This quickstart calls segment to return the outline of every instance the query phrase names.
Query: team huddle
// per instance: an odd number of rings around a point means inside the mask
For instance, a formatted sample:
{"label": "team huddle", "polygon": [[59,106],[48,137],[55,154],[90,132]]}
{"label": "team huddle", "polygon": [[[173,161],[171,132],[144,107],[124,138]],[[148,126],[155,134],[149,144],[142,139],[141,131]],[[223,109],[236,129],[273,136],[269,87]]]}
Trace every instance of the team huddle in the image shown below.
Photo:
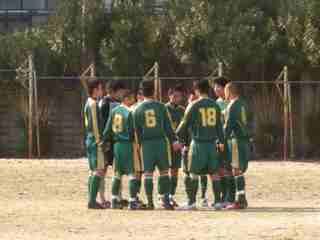
{"label": "team huddle", "polygon": [[[180,105],[183,100],[184,90],[180,85],[169,90],[169,102],[164,104],[154,99],[154,81],[145,80],[141,82],[139,90],[136,95],[122,81],[111,81],[108,86],[108,94],[104,94],[105,88],[102,81],[95,79],[88,82],[89,97],[84,109],[85,142],[90,171],[88,182],[88,209],[121,209],[127,206],[129,210],[136,210],[140,209],[151,210],[155,209],[153,196],[155,170],[157,169],[157,187],[159,199],[159,207],[168,210],[190,210],[197,209],[197,196],[200,179],[201,197],[201,207],[211,208],[215,210],[230,209],[244,209],[248,206],[245,190],[245,179],[244,175],[248,167],[251,133],[247,105],[241,97],[238,86],[223,77],[216,77],[214,81],[214,90],[217,100],[208,97],[212,88],[207,80],[202,80],[195,82],[186,108]],[[175,198],[180,168],[183,168],[186,203],[182,205],[178,204]],[[113,165],[112,190],[112,198],[110,203],[105,197],[105,176],[109,165]],[[126,174],[129,179],[128,189],[129,195],[128,201],[122,198],[122,178]],[[210,206],[207,199],[207,191],[208,179],[212,182],[213,202]],[[147,202],[143,203],[140,199],[142,179]],[[96,200],[99,194],[100,201]]]}

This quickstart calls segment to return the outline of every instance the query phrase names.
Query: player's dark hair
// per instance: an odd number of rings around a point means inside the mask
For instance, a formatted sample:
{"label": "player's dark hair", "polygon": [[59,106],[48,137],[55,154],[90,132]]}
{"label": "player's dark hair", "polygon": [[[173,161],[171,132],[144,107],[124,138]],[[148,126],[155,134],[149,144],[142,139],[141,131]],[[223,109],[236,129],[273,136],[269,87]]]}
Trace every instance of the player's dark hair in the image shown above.
{"label": "player's dark hair", "polygon": [[89,96],[92,96],[94,89],[96,89],[100,86],[98,85],[103,85],[103,81],[99,79],[92,79],[88,80],[88,90]]}
{"label": "player's dark hair", "polygon": [[140,89],[142,90],[143,96],[148,97],[153,97],[154,95],[154,82],[150,80],[143,80],[140,84]]}
{"label": "player's dark hair", "polygon": [[122,81],[118,80],[116,81],[114,80],[110,82],[109,89],[110,89],[114,92],[115,92],[122,89],[127,89],[126,84]]}
{"label": "player's dark hair", "polygon": [[224,87],[229,83],[229,80],[226,78],[222,76],[220,76],[215,78],[214,77],[213,82],[214,84]]}
{"label": "player's dark hair", "polygon": [[239,96],[240,94],[240,88],[239,84],[237,84],[233,82],[229,82],[226,86],[226,87],[229,91],[229,92],[235,96]]}
{"label": "player's dark hair", "polygon": [[200,93],[205,94],[209,94],[210,86],[209,81],[205,79],[203,79],[195,83],[195,89],[199,90]]}
{"label": "player's dark hair", "polygon": [[184,91],[184,89],[182,85],[177,85],[174,87],[169,89],[168,94],[169,95],[171,95],[175,92],[179,92],[183,93]]}

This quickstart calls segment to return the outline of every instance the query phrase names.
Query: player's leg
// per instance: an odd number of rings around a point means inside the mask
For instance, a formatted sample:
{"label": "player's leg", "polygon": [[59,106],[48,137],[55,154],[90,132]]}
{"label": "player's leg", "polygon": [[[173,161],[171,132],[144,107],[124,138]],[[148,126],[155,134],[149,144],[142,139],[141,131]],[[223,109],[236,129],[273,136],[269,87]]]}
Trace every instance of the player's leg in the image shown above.
{"label": "player's leg", "polygon": [[161,207],[167,210],[173,210],[174,208],[171,203],[170,200],[169,196],[171,184],[170,181],[169,172],[169,168],[171,164],[172,161],[171,148],[169,141],[165,140],[161,140],[154,142],[154,149],[158,148],[158,153],[156,157],[156,165],[158,169],[160,174],[158,178],[158,192],[160,196]]}
{"label": "player's leg", "polygon": [[147,209],[152,210],[154,209],[153,192],[153,175],[155,168],[155,162],[156,152],[153,143],[150,141],[146,141],[141,144],[140,154],[143,167],[144,171],[143,175],[144,177],[144,184],[145,192],[147,199]]}
{"label": "player's leg", "polygon": [[124,173],[129,176],[129,199],[128,208],[131,210],[135,210],[139,208],[139,205],[137,199],[138,186],[138,182],[136,176],[136,174],[137,170],[141,170],[142,169],[135,169],[134,148],[132,143],[122,143],[122,152],[124,167]]}
{"label": "player's leg", "polygon": [[204,145],[203,152],[207,152],[207,161],[208,170],[207,170],[210,176],[210,178],[212,182],[212,189],[214,196],[214,201],[212,205],[216,210],[221,210],[222,208],[222,194],[221,179],[220,175],[219,170],[221,166],[220,160],[215,144],[210,143],[206,143],[202,145]]}
{"label": "player's leg", "polygon": [[200,178],[201,194],[201,203],[202,207],[208,207],[207,191],[208,183],[208,179],[207,175],[201,175]]}
{"label": "player's leg", "polygon": [[246,197],[245,186],[245,175],[244,175],[248,167],[249,153],[249,146],[246,140],[242,140],[232,139],[231,143],[232,161],[233,174],[235,178],[236,194],[236,204],[231,205],[228,209],[242,209],[247,208],[248,205]]}
{"label": "player's leg", "polygon": [[191,210],[196,208],[196,200],[199,184],[199,175],[203,173],[202,171],[205,167],[206,162],[204,160],[204,156],[202,151],[201,153],[201,143],[197,143],[193,141],[190,145],[189,149],[188,158],[188,171],[190,174],[190,181],[186,182],[186,188],[189,189],[189,201],[186,206],[183,206],[182,209],[187,210]]}
{"label": "player's leg", "polygon": [[182,151],[183,168],[184,176],[184,182],[185,190],[187,197],[187,202],[190,202],[191,194],[191,177],[188,169],[189,151],[189,147],[185,146]]}
{"label": "player's leg", "polygon": [[106,179],[107,171],[109,166],[112,166],[113,162],[113,152],[111,148],[111,144],[107,143],[107,145],[106,143],[103,150],[104,156],[105,166],[105,170],[103,175],[101,178],[99,189],[99,195],[101,203],[104,207],[108,208],[112,205],[111,204],[106,198],[105,195],[106,183]]}
{"label": "player's leg", "polygon": [[91,173],[88,180],[88,188],[89,194],[88,208],[91,209],[103,209],[104,207],[100,204],[96,202],[96,200],[98,193],[100,182],[103,175],[104,169],[104,159],[102,151],[99,150],[95,144],[90,144],[87,148],[89,166]]}
{"label": "player's leg", "polygon": [[122,154],[123,156],[123,148],[120,143],[115,143],[113,147],[113,151],[114,159],[113,168],[112,187],[112,193],[111,208],[114,209],[122,209],[121,198],[120,199],[121,183],[121,178],[123,174],[123,162],[124,160]]}
{"label": "player's leg", "polygon": [[173,206],[176,207],[178,206],[177,202],[176,202],[174,197],[176,193],[177,186],[178,184],[179,170],[181,167],[181,155],[182,154],[173,152],[172,155],[172,162],[170,170],[170,201]]}

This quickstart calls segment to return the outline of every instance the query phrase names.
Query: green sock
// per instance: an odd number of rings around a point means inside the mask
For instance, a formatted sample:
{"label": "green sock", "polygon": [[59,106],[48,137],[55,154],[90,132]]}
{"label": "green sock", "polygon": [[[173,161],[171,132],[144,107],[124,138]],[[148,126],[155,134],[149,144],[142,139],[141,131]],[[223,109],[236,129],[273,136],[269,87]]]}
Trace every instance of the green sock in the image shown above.
{"label": "green sock", "polygon": [[96,199],[99,188],[100,181],[100,177],[98,176],[92,176],[91,181],[90,191],[90,195],[89,200],[90,204],[94,204],[96,203]]}
{"label": "green sock", "polygon": [[171,195],[175,195],[177,187],[178,181],[178,177],[176,176],[171,176],[170,179],[170,193]]}
{"label": "green sock", "polygon": [[138,186],[137,182],[139,182],[135,179],[133,178],[129,180],[129,193],[131,200],[134,199],[136,199],[137,195],[137,189],[138,191],[137,184]]}
{"label": "green sock", "polygon": [[226,187],[226,177],[224,176],[222,177],[221,178],[221,192],[222,200],[223,202],[227,201],[226,194],[227,196]]}
{"label": "green sock", "polygon": [[141,179],[136,179],[137,189],[137,193],[138,195],[141,191]]}
{"label": "green sock", "polygon": [[221,201],[221,180],[212,180],[212,185],[214,196],[214,203],[220,203]]}
{"label": "green sock", "polygon": [[188,201],[190,201],[192,196],[191,197],[192,193],[192,180],[190,176],[188,175],[187,174],[184,178],[185,191],[187,195]]}
{"label": "green sock", "polygon": [[233,176],[229,177],[231,178],[230,183],[230,196],[228,201],[231,202],[235,202],[236,196],[236,188],[235,177]]}
{"label": "green sock", "polygon": [[148,203],[153,203],[153,177],[145,177],[144,182],[145,192],[147,197]]}
{"label": "green sock", "polygon": [[200,181],[201,187],[201,198],[206,198],[207,188],[208,181],[207,176],[208,175],[201,175],[201,183]]}
{"label": "green sock", "polygon": [[120,178],[116,177],[113,177],[112,180],[112,196],[116,196],[118,197],[119,195],[121,182]]}
{"label": "green sock", "polygon": [[92,186],[91,188],[92,185],[92,177],[91,174],[88,178],[88,198],[90,202],[91,191]]}
{"label": "green sock", "polygon": [[234,202],[232,191],[234,177],[232,176],[226,176],[224,177],[225,183],[225,197],[224,201],[230,202],[230,203]]}
{"label": "green sock", "polygon": [[190,201],[191,199],[191,203],[195,203],[196,201],[197,194],[199,182],[198,178],[194,179],[192,179],[192,186],[191,197]]}
{"label": "green sock", "polygon": [[101,177],[100,183],[99,190],[100,195],[103,197],[105,196],[105,176]]}
{"label": "green sock", "polygon": [[163,175],[165,176],[159,176],[158,179],[158,193],[161,195],[168,195],[170,190],[170,179],[168,175]]}
{"label": "green sock", "polygon": [[237,193],[241,194],[245,194],[245,179],[243,175],[239,176],[238,175],[235,179],[236,181],[236,185]]}

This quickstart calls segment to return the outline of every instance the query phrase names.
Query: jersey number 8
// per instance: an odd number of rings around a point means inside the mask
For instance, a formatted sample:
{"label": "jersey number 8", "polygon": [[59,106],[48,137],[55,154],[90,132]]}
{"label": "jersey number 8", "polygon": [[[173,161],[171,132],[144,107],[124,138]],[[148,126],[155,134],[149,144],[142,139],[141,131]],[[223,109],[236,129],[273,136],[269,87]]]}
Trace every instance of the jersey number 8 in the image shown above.
{"label": "jersey number 8", "polygon": [[113,117],[112,128],[114,133],[118,133],[123,131],[123,119],[122,115],[118,114],[115,114],[114,119]]}
{"label": "jersey number 8", "polygon": [[156,115],[154,110],[152,109],[150,110],[145,111],[145,124],[147,128],[155,128],[157,123],[156,120]]}
{"label": "jersey number 8", "polygon": [[202,125],[202,127],[214,127],[216,124],[216,110],[213,108],[200,108],[199,111],[201,115]]}

